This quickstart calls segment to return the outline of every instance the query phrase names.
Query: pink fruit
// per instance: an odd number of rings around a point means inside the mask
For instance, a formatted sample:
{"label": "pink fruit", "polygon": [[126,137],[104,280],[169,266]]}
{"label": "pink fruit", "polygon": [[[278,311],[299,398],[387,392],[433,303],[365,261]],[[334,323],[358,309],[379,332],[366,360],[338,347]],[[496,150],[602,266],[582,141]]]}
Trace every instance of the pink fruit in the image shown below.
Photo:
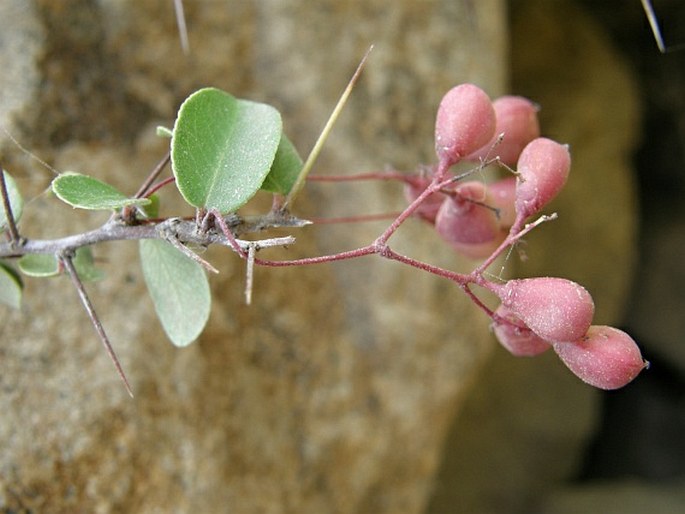
{"label": "pink fruit", "polygon": [[491,255],[499,246],[507,236],[508,232],[504,230],[500,230],[492,241],[481,243],[461,243],[453,242],[449,244],[456,252],[465,257],[474,260],[481,260]]}
{"label": "pink fruit", "polygon": [[517,169],[519,174],[516,191],[516,199],[515,203],[517,214],[525,218],[537,213],[540,209],[554,198],[564,186],[569,173],[571,161],[568,147],[546,138],[537,138],[528,144],[523,150],[518,160]]}
{"label": "pink fruit", "polygon": [[488,185],[488,190],[490,198],[492,202],[492,206],[499,210],[499,223],[501,227],[507,229],[513,225],[516,215],[515,207],[516,191],[516,177],[510,176],[494,182]]}
{"label": "pink fruit", "polygon": [[594,303],[588,291],[577,283],[561,278],[542,277],[516,280],[511,280],[504,284],[490,283],[490,288],[500,299],[502,304],[506,307],[528,327],[544,340],[556,342],[563,341],[575,341],[584,335],[590,326],[594,312]]}
{"label": "pink fruit", "polygon": [[494,135],[495,125],[495,113],[489,97],[483,90],[472,84],[461,84],[447,92],[442,99],[437,112],[435,130],[435,143],[437,155],[442,164],[448,167],[487,144]]}
{"label": "pink fruit", "polygon": [[507,308],[501,305],[496,309],[495,314],[512,322],[513,323],[499,322],[493,322],[493,329],[496,337],[502,346],[515,356],[533,356],[538,355],[546,351],[551,347],[550,343],[542,339],[529,329],[524,326],[523,322],[519,319]]}
{"label": "pink fruit", "polygon": [[539,121],[537,116],[538,108],[534,103],[524,97],[516,96],[504,96],[492,101],[496,117],[495,137],[480,150],[470,155],[467,159],[476,160],[486,157],[499,135],[503,133],[503,139],[495,148],[490,156],[499,156],[500,161],[510,166],[515,165],[523,149],[527,144],[540,135]]}
{"label": "pink fruit", "polygon": [[[445,198],[445,195],[441,193],[434,193],[426,198],[413,213],[428,222],[434,224],[437,213]],[[421,177],[413,177],[405,184],[404,193],[406,200],[410,203],[414,201],[426,188],[431,181],[431,178]]]}
{"label": "pink fruit", "polygon": [[553,346],[556,353],[568,368],[583,381],[595,387],[608,390],[615,389],[622,387],[634,379],[647,364],[643,359],[636,343],[628,334],[615,328],[606,326],[591,326],[588,330],[586,335],[574,342],[556,343]]}
{"label": "pink fruit", "polygon": [[[460,184],[455,190],[455,195],[445,198],[437,214],[435,222],[437,231],[446,242],[460,244],[476,244],[489,243],[496,239],[500,232],[496,215],[494,211],[486,206],[489,200],[486,187],[482,182],[473,181]],[[480,205],[473,201],[485,204]]]}

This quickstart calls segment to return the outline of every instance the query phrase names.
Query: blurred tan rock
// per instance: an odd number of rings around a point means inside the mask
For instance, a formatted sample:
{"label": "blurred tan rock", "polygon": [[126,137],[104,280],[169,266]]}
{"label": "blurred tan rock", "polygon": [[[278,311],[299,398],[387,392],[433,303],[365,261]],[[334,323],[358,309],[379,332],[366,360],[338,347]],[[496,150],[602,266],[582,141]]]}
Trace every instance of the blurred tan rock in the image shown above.
{"label": "blurred tan rock", "polygon": [[[0,508],[44,512],[419,513],[426,504],[448,424],[459,411],[459,399],[491,343],[486,321],[453,285],[376,258],[307,269],[257,270],[254,305],[243,306],[243,265],[230,251],[212,250],[208,256],[222,271],[212,283],[216,296],[209,327],[196,344],[180,351],[166,341],[145,293],[134,243],[108,244],[94,251],[108,278],[87,287],[137,394],[129,400],[65,276],[46,281],[28,280],[22,312],[0,311],[1,350],[0,399]],[[317,168],[321,173],[381,169],[387,164],[404,169],[431,159],[434,110],[442,93],[458,82],[475,80],[495,95],[503,92],[506,30],[502,2],[344,2],[185,2],[192,54],[182,56],[171,2],[109,0],[33,1],[0,18],[3,60],[18,58],[15,49],[29,39],[42,46],[19,56],[34,75],[3,77],[3,94],[22,99],[3,109],[3,120],[23,145],[57,169],[91,173],[131,193],[164,152],[165,141],[153,137],[155,123],[170,124],[181,99],[199,86],[213,85],[250,98],[271,102],[283,111],[288,132],[305,154],[362,54],[371,42],[376,45],[371,61]],[[74,211],[43,194],[53,174],[5,140],[3,163],[15,176],[29,201],[21,227],[27,237],[52,237],[97,226],[105,217]],[[315,187],[297,207],[303,215],[332,215],[395,210],[401,201],[397,187]],[[319,254],[371,242],[383,224],[302,230],[287,256]],[[458,268],[466,266],[417,222],[398,236],[397,248],[414,256]],[[177,194],[165,192],[162,208],[176,214]]]}

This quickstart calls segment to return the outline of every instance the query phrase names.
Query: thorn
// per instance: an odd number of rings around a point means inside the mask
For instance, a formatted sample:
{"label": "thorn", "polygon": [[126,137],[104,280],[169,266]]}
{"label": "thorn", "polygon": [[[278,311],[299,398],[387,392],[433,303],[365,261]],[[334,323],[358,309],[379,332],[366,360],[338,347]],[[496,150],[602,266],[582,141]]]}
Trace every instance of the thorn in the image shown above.
{"label": "thorn", "polygon": [[245,300],[247,306],[251,305],[252,297],[253,283],[256,248],[256,244],[250,244],[248,247],[246,273],[245,296]]}
{"label": "thorn", "polygon": [[89,298],[81,280],[73,264],[71,256],[66,252],[62,252],[58,257],[63,264],[69,275],[76,289],[80,299],[105,349],[114,365],[118,374],[131,398],[134,397],[133,392],[121,365]]}
{"label": "thorn", "polygon": [[282,208],[285,209],[289,207],[295,197],[302,188],[306,179],[321,151],[323,146],[349,97],[359,77],[374,46],[370,46],[362,58],[346,87],[339,99],[306,160],[292,188],[282,203]]}
{"label": "thorn", "polygon": [[182,0],[174,0],[175,11],[179,34],[182,50],[186,56],[190,54],[190,49],[187,29]]}
{"label": "thorn", "polygon": [[217,274],[219,273],[219,270],[214,267],[211,263],[201,257],[179,241],[173,234],[166,234],[163,238],[178,250],[186,256],[200,265],[205,269],[210,272]]}
{"label": "thorn", "polygon": [[661,53],[665,53],[666,49],[658,22],[656,15],[650,0],[642,0],[642,5],[644,10],[651,28],[658,47]]}
{"label": "thorn", "polygon": [[16,225],[16,221],[13,213],[5,178],[5,172],[0,164],[0,193],[10,236],[10,240],[13,247],[20,243],[21,239]]}

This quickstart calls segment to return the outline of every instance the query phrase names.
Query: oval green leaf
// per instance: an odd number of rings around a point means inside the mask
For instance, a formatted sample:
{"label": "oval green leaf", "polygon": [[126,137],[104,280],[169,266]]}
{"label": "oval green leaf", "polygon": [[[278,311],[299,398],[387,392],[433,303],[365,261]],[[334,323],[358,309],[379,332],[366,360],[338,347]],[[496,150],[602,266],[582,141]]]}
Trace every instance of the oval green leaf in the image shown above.
{"label": "oval green leaf", "polygon": [[[23,200],[13,178],[8,173],[3,171],[4,177],[13,217],[16,223],[20,219],[23,208]],[[3,203],[0,201],[0,233],[7,229],[7,218]]]}
{"label": "oval green leaf", "polygon": [[73,262],[75,268],[82,281],[94,281],[101,280],[105,275],[103,271],[95,266],[95,261],[93,256],[91,247],[85,246],[87,247],[82,247],[76,250]]}
{"label": "oval green leaf", "polygon": [[291,141],[283,133],[275,157],[275,158],[269,173],[263,183],[261,188],[267,191],[284,195],[288,194],[294,185],[301,170],[303,165],[303,161]]}
{"label": "oval green leaf", "polygon": [[20,258],[18,264],[20,271],[26,275],[33,277],[49,277],[59,274],[59,263],[57,257],[52,254],[28,254]]}
{"label": "oval green leaf", "polygon": [[0,263],[0,303],[4,304],[16,309],[20,308],[23,286],[20,278],[11,267],[1,262]]}
{"label": "oval green leaf", "polygon": [[174,126],[171,144],[171,161],[177,187],[187,202],[197,208],[215,209],[225,214],[235,211],[249,200],[260,188],[270,170],[281,138],[282,124],[279,112],[269,105],[238,99],[227,93],[214,88],[204,88],[190,95],[181,106]]}
{"label": "oval green leaf", "polygon": [[147,219],[159,217],[160,203],[160,199],[157,194],[153,194],[148,197],[150,203],[139,208],[139,211],[142,216]]}
{"label": "oval green leaf", "polygon": [[131,205],[144,205],[150,202],[145,198],[129,198],[112,186],[90,176],[72,172],[67,172],[59,175],[52,181],[52,189],[56,196],[72,207],[91,210],[115,210]]}
{"label": "oval green leaf", "polygon": [[181,347],[186,346],[195,340],[203,330],[209,317],[211,298],[208,280],[201,266],[165,241],[153,239],[140,241],[139,245],[143,274],[159,319],[167,335],[174,345]]}

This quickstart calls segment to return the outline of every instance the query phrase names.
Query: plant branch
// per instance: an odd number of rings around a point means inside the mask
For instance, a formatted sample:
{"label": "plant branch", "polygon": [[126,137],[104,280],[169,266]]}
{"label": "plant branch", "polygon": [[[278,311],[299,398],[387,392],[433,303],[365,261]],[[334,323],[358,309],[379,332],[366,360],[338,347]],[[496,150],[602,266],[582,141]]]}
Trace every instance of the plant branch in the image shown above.
{"label": "plant branch", "polygon": [[399,216],[400,212],[385,213],[371,214],[355,216],[349,216],[325,218],[317,218],[313,217],[308,219],[315,225],[351,223],[357,223],[392,220]]}
{"label": "plant branch", "polygon": [[[61,238],[41,240],[37,239],[26,239],[21,246],[15,247],[10,243],[0,243],[0,258],[20,257],[29,254],[58,254],[107,241],[153,239],[166,239],[173,235],[177,241],[184,245],[205,246],[216,244],[230,247],[237,251],[246,251],[250,245],[256,245],[260,248],[291,245],[296,239],[290,236],[264,239],[255,241],[248,241],[234,238],[235,247],[221,231],[213,230],[202,233],[198,231],[195,221],[185,220],[178,218],[170,218],[159,222],[140,225],[127,225],[115,220],[110,220],[100,227],[90,231]],[[232,218],[226,226],[236,231],[245,228],[239,218]]]}
{"label": "plant branch", "polygon": [[412,176],[396,171],[382,171],[380,172],[373,172],[359,173],[347,175],[309,175],[307,178],[308,181],[317,182],[344,182],[353,181],[376,180],[395,180],[403,182],[407,182]]}
{"label": "plant branch", "polygon": [[170,161],[170,153],[168,150],[165,155],[159,162],[148,176],[134,196],[134,198],[141,198],[150,196],[149,190],[152,185],[157,178],[161,173],[166,166]]}
{"label": "plant branch", "polygon": [[524,236],[542,223],[554,220],[558,217],[556,213],[548,215],[543,215],[533,222],[528,223],[524,225],[525,219],[517,219],[511,228],[510,232],[506,238],[497,249],[471,273],[472,276],[482,275],[485,271],[499,256],[503,251],[517,242]]}

